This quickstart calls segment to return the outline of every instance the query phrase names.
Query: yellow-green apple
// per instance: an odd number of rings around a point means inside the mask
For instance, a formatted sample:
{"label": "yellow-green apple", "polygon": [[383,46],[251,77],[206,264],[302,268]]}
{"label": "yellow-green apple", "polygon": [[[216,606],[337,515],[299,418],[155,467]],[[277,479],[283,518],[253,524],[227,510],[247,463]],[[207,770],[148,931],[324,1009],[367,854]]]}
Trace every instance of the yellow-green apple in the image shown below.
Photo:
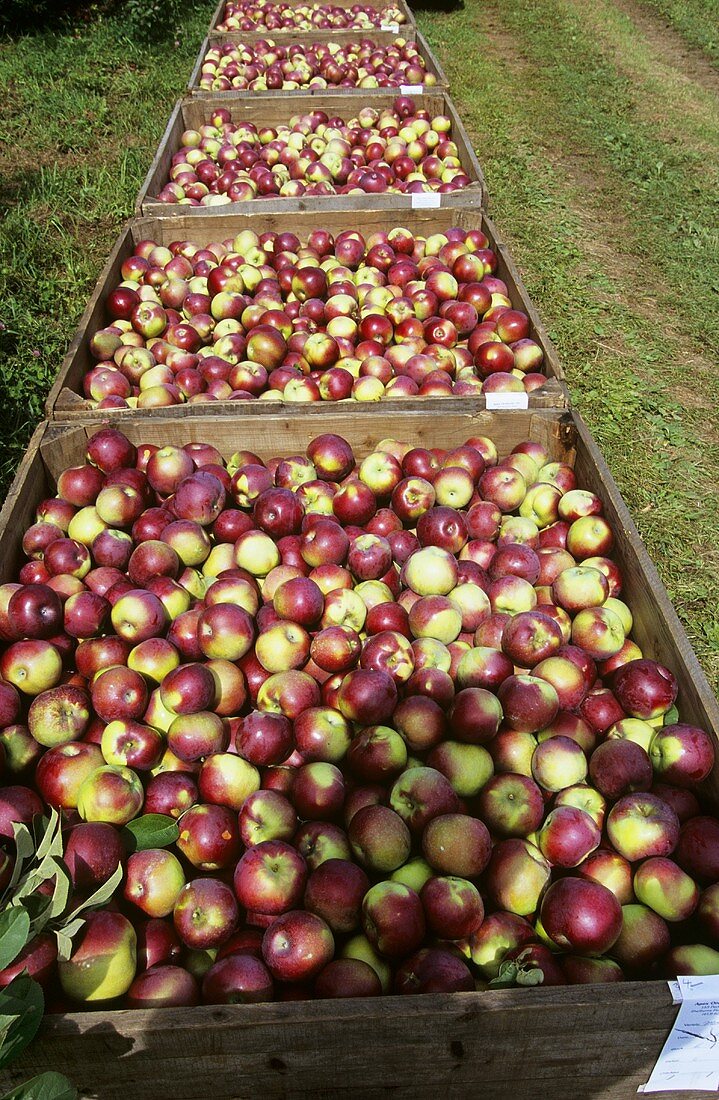
{"label": "yellow-green apple", "polygon": [[489,981],[498,976],[499,968],[508,951],[521,947],[537,939],[536,934],[531,924],[521,916],[505,910],[501,910],[487,915],[481,926],[468,939],[462,949],[485,980]]}
{"label": "yellow-green apple", "polygon": [[261,665],[271,674],[301,668],[306,664],[310,654],[310,637],[304,627],[288,620],[280,620],[260,631],[255,644],[255,654]]}
{"label": "yellow-green apple", "polygon": [[512,914],[529,917],[537,911],[542,896],[551,879],[551,867],[537,846],[525,839],[510,838],[497,843],[492,850],[485,876],[486,889],[493,905]]}
{"label": "yellow-green apple", "polygon": [[685,944],[678,946],[672,947],[667,953],[662,961],[662,971],[668,977],[675,977],[679,975],[714,975],[719,973],[719,952],[713,948],[702,944]]}
{"label": "yellow-green apple", "polygon": [[38,743],[46,747],[52,747],[79,740],[87,728],[90,720],[90,701],[86,692],[69,684],[64,684],[41,693],[33,699],[28,712],[28,729]]}
{"label": "yellow-green apple", "polygon": [[313,870],[327,860],[335,858],[344,859],[351,859],[352,853],[347,836],[343,829],[333,823],[320,821],[309,821],[301,824],[293,839],[293,844],[305,859],[309,869]]}
{"label": "yellow-green apple", "polygon": [[448,740],[437,745],[428,755],[427,762],[429,766],[439,771],[447,777],[460,798],[474,798],[485,786],[494,773],[493,759],[487,749],[480,745],[468,744],[454,740]]}
{"label": "yellow-green apple", "polygon": [[93,822],[104,822],[115,825],[125,825],[137,815],[142,808],[144,800],[144,791],[139,777],[129,768],[110,765],[104,765],[89,774],[80,787],[77,798],[77,810],[83,820]]}
{"label": "yellow-green apple", "polygon": [[672,922],[687,920],[695,910],[699,901],[700,893],[698,886],[674,861],[664,857],[653,857],[642,862],[635,872],[633,885],[637,899],[667,921]]}
{"label": "yellow-green apple", "polygon": [[527,837],[539,828],[544,816],[545,804],[541,790],[532,778],[526,775],[503,772],[490,777],[479,792],[477,807],[482,820],[494,835],[501,837]]}
{"label": "yellow-green apple", "polygon": [[702,729],[682,723],[665,726],[657,731],[650,745],[649,752],[655,775],[666,782],[681,787],[690,787],[708,777],[714,765],[715,757],[715,743],[713,738]]}
{"label": "yellow-green apple", "polygon": [[185,884],[185,876],[180,862],[172,852],[162,849],[147,849],[131,853],[127,861],[123,897],[135,905],[150,917],[164,917],[169,915],[173,910],[180,891]]}
{"label": "yellow-green apple", "polygon": [[199,790],[201,798],[207,802],[226,806],[239,812],[247,796],[259,789],[261,785],[260,773],[254,766],[239,756],[229,752],[217,752],[205,758],[202,764],[199,775]]}
{"label": "yellow-green apple", "polygon": [[473,878],[482,873],[489,861],[491,850],[490,834],[482,821],[466,814],[449,812],[432,818],[425,827],[422,836],[422,851],[425,858],[435,871],[446,875]]}
{"label": "yellow-green apple", "polygon": [[420,596],[441,595],[445,596],[457,586],[458,576],[457,561],[450,552],[437,546],[428,545],[411,554],[402,567],[401,578],[402,583]]}
{"label": "yellow-green apple", "polygon": [[563,789],[554,795],[554,806],[572,806],[582,810],[589,814],[601,830],[606,816],[607,801],[602,794],[593,787],[583,783],[579,783]]}
{"label": "yellow-green apple", "polygon": [[[607,818],[606,826],[608,838],[616,851],[632,862],[654,856],[666,856],[671,854],[677,845],[680,829],[678,817],[673,809],[665,802],[650,793],[636,792],[625,795],[614,804]],[[683,866],[682,860],[677,857],[679,863]]]}
{"label": "yellow-green apple", "polygon": [[270,789],[261,789],[247,796],[240,810],[238,822],[240,839],[247,848],[267,840],[291,840],[297,828],[298,822],[296,811],[287,797],[279,791]]}
{"label": "yellow-green apple", "polygon": [[557,736],[538,743],[532,758],[532,776],[544,791],[556,792],[583,782],[587,774],[588,763],[582,748],[572,738]]}
{"label": "yellow-green apple", "polygon": [[55,687],[61,678],[63,669],[62,657],[58,648],[49,641],[42,639],[24,639],[9,645],[0,656],[0,677],[26,695],[37,696],[42,692]]}
{"label": "yellow-green apple", "polygon": [[85,922],[73,944],[73,950],[69,959],[58,963],[60,983],[64,994],[75,1002],[101,1002],[113,1000],[127,992],[135,976],[136,968],[136,933],[130,921],[120,913],[106,910],[99,910],[85,914]]}
{"label": "yellow-green apple", "polygon": [[627,859],[612,850],[603,847],[597,849],[584,860],[577,870],[580,875],[601,883],[613,892],[622,906],[635,900],[633,888],[633,874],[631,865]]}

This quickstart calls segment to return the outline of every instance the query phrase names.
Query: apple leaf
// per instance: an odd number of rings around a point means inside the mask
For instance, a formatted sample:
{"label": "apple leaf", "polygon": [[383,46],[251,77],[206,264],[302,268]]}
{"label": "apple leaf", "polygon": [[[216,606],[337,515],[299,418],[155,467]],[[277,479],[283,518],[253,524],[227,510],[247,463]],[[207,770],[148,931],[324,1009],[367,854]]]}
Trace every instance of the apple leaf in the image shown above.
{"label": "apple leaf", "polygon": [[40,1025],[44,1009],[44,999],[42,989],[38,983],[24,973],[14,979],[4,990],[0,991],[0,1025],[4,1030],[0,1047],[0,1071],[25,1049],[35,1036]]}
{"label": "apple leaf", "polygon": [[30,917],[26,910],[20,906],[13,906],[0,913],[0,969],[4,969],[12,963],[28,942],[30,930]]}
{"label": "apple leaf", "polygon": [[[113,874],[88,898],[73,909],[72,916],[76,917],[80,912],[98,907],[110,900],[122,879],[123,873],[123,868],[120,863]],[[67,932],[70,925],[66,925],[65,931]]]}
{"label": "apple leaf", "polygon": [[63,853],[63,847],[62,834],[60,824],[60,817],[57,811],[53,808],[51,812],[42,836],[38,843],[36,853],[36,857],[40,862],[48,855],[56,857],[62,857]]}
{"label": "apple leaf", "polygon": [[8,891],[12,892],[21,877],[24,862],[34,853],[34,840],[28,828],[23,824],[13,823],[13,829],[16,848],[16,852],[15,863],[10,881],[8,885]]}
{"label": "apple leaf", "polygon": [[46,1072],[35,1077],[14,1089],[5,1095],[1,1100],[77,1100],[78,1095],[77,1091],[67,1078],[56,1072]]}
{"label": "apple leaf", "polygon": [[130,852],[166,847],[175,842],[179,836],[179,828],[175,819],[167,815],[150,813],[128,823],[122,831],[121,835]]}
{"label": "apple leaf", "polygon": [[676,724],[679,720],[679,712],[677,707],[674,704],[665,714],[663,717],[663,725],[666,726]]}

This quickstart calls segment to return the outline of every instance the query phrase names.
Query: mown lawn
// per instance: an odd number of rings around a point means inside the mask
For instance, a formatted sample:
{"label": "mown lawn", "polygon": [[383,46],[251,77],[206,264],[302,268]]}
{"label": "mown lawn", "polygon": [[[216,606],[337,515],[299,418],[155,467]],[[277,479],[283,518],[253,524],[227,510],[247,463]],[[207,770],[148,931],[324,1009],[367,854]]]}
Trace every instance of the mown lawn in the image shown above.
{"label": "mown lawn", "polygon": [[[486,173],[493,217],[515,254],[526,281],[564,361],[573,398],[598,439],[710,678],[719,685],[719,425],[717,372],[719,342],[719,73],[663,20],[654,18],[651,7],[620,0],[599,0],[590,7],[579,0],[516,0],[510,5],[490,0],[444,14],[428,7],[420,13],[420,25],[440,57]],[[683,14],[696,27],[715,2],[694,0]]]}
{"label": "mown lawn", "polygon": [[[598,0],[591,6],[577,0],[466,0],[465,7],[446,12],[430,6],[418,11],[421,27],[440,56],[487,175],[493,217],[512,248],[565,364],[574,400],[596,434],[713,683],[719,687],[719,421],[716,374],[719,351],[719,86],[716,0]],[[0,42],[0,276],[0,352],[5,395],[0,416],[0,486],[7,486],[101,265],[124,217],[128,215],[176,97],[182,93],[214,5],[200,2],[186,9],[172,37],[148,46],[130,40],[120,19],[98,19],[79,29]]]}

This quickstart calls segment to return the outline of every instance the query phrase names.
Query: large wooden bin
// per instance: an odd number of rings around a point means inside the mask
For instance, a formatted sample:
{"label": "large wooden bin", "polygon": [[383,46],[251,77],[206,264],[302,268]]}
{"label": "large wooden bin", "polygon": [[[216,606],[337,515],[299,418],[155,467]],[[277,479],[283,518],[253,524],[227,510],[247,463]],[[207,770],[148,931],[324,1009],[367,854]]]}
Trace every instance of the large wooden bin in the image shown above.
{"label": "large wooden bin", "polygon": [[[409,37],[405,32],[416,29],[416,22],[413,14],[405,0],[392,0],[392,6],[400,10],[406,22],[390,26],[390,30],[405,37]],[[219,30],[218,25],[223,22],[226,0],[220,0],[211,19],[209,31],[210,35],[230,35],[244,37],[245,32],[230,32]],[[281,41],[288,41],[290,36],[297,33],[292,29],[278,29],[264,32],[266,36]],[[389,0],[360,0],[363,5],[381,11],[389,7]],[[325,0],[334,8],[349,8],[354,5],[355,0]],[[292,10],[305,5],[306,0],[284,0],[283,7]],[[306,32],[327,36],[328,32],[316,27],[315,32]],[[355,29],[347,32],[356,35],[365,32]],[[370,36],[374,28],[366,32],[366,36]],[[259,28],[257,32],[262,32],[264,28]],[[378,26],[377,31],[382,32]],[[313,4],[314,0],[308,1]]]}
{"label": "large wooden bin", "polygon": [[[240,210],[249,205],[257,211],[340,210],[352,218],[357,210],[376,209],[403,211],[430,201],[438,202],[441,207],[456,207],[475,202],[486,206],[487,193],[484,175],[467,133],[450,97],[442,91],[415,96],[418,108],[425,108],[433,115],[442,114],[451,119],[451,139],[456,143],[462,168],[472,182],[463,190],[442,194],[364,194],[337,196],[305,196],[295,199],[271,197],[212,207],[195,207],[160,202],[157,197],[168,180],[172,157],[179,149],[183,131],[205,125],[215,108],[229,108],[233,122],[272,126],[287,123],[291,117],[323,109],[331,116],[337,115],[346,120],[353,118],[363,103],[352,96],[335,96],[327,99],[318,95],[293,95],[289,100],[270,92],[228,99],[217,97],[181,99],[176,103],[155,156],[136,200],[136,214],[176,217],[184,215],[194,216]],[[372,97],[369,105],[376,108],[391,107],[397,92],[385,91]]]}
{"label": "large wooden bin", "polygon": [[[199,86],[202,66],[209,48],[226,43],[246,44],[269,39],[283,45],[298,43],[308,45],[323,41],[328,41],[344,45],[360,38],[367,38],[381,45],[391,45],[399,38],[416,44],[418,52],[423,60],[426,71],[434,76],[435,84],[427,91],[447,91],[449,87],[448,79],[437,58],[424,37],[415,26],[402,25],[400,32],[376,31],[365,34],[356,31],[308,32],[279,35],[259,32],[211,34],[203,41],[188,84],[188,92],[199,97],[220,96],[223,102],[238,96],[249,96],[258,94],[250,91],[234,90],[222,92],[207,91]],[[373,102],[375,96],[384,92],[381,88],[351,88],[330,86],[326,88],[289,90],[280,90],[270,94],[282,96],[296,96],[304,94],[331,95],[348,95]]]}
{"label": "large wooden bin", "polygon": [[[369,999],[159,1010],[82,1012],[46,1017],[38,1039],[12,1067],[2,1084],[5,1088],[45,1069],[66,1072],[85,1098],[125,1100],[132,1095],[160,1100],[192,1100],[207,1095],[217,1098],[379,1096],[389,1093],[407,1100],[441,1095],[499,1100],[560,1100],[630,1098],[648,1077],[676,1014],[666,982],[654,982]],[[374,414],[326,412],[321,429],[345,435],[360,457],[385,435],[427,446],[453,446],[478,433],[492,436],[503,455],[525,437],[541,441],[554,457],[574,464],[580,485],[600,495],[616,538],[615,555],[625,578],[625,596],[634,613],[634,636],[646,654],[672,668],[680,685],[678,705],[683,719],[719,734],[719,709],[607,466],[577,413],[557,410],[491,412],[469,403],[436,419],[413,411],[380,410]],[[88,436],[104,422],[99,418],[84,425],[44,424],[37,429],[0,517],[0,580],[15,576],[23,530],[33,521],[35,504],[53,490],[54,479],[63,468],[82,461]],[[311,415],[245,418],[131,419],[121,425],[131,439],[159,444],[209,440],[227,455],[242,446],[265,456],[302,450],[320,427]],[[719,809],[719,761],[703,792],[715,810]],[[666,1093],[677,1100],[687,1093]]]}
{"label": "large wooden bin", "polygon": [[[45,413],[49,419],[76,420],[98,415],[81,395],[83,378],[93,365],[88,346],[89,338],[108,321],[104,305],[107,295],[121,280],[120,267],[138,241],[148,238],[164,244],[181,239],[189,239],[201,245],[235,236],[241,229],[250,228],[259,232],[291,228],[304,241],[313,228],[324,228],[335,234],[348,227],[347,213],[339,210],[293,214],[289,222],[283,210],[263,205],[256,214],[253,204],[246,204],[250,209],[228,214],[218,208],[204,219],[189,215],[172,218],[143,218],[130,221],[120,235],[94,290],[47,400]],[[529,407],[562,407],[569,403],[563,381],[565,376],[555,350],[523,285],[519,272],[490,219],[478,207],[474,208],[388,212],[384,210],[353,212],[350,225],[365,235],[399,225],[424,236],[455,226],[483,229],[499,258],[498,275],[507,283],[512,304],[528,313],[531,321],[531,336],[543,347],[546,384],[529,395]],[[294,408],[324,417],[341,406],[357,411],[358,402],[348,401],[297,406],[264,401],[225,401],[212,404],[213,414],[264,414],[282,408]],[[379,407],[426,409],[441,413],[463,398],[386,398]],[[153,415],[166,415],[171,418],[207,414],[206,404],[185,404],[153,411]],[[132,410],[109,410],[104,414],[117,424],[138,414]],[[188,207],[177,207],[181,213]]]}

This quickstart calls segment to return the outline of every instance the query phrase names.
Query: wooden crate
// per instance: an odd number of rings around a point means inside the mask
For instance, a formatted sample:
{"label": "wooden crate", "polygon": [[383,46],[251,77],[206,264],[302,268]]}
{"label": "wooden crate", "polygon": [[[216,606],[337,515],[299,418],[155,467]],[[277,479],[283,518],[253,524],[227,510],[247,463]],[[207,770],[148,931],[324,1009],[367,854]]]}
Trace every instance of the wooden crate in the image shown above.
{"label": "wooden crate", "polygon": [[[428,110],[433,115],[442,114],[451,119],[451,138],[456,144],[462,168],[472,182],[465,189],[443,194],[365,194],[330,196],[303,196],[296,199],[273,197],[209,207],[163,203],[156,198],[168,180],[172,157],[179,149],[183,131],[203,125],[210,117],[213,110],[223,106],[230,111],[233,122],[272,126],[287,123],[291,117],[319,109],[347,120],[355,116],[361,105],[356,97],[339,95],[329,98],[317,95],[299,94],[288,102],[276,93],[256,93],[250,96],[224,99],[220,96],[181,99],[176,103],[157,151],[137,198],[135,211],[137,215],[164,217],[203,216],[207,214],[239,211],[250,205],[257,212],[293,213],[304,210],[341,211],[348,214],[367,209],[394,210],[399,212],[433,203],[452,208],[474,203],[485,206],[487,198],[485,178],[467,133],[451,98],[443,92],[416,95],[417,106]],[[373,97],[369,105],[378,109],[391,106],[397,93],[385,91]]]}
{"label": "wooden crate", "polygon": [[[152,239],[165,244],[178,239],[190,239],[202,245],[234,236],[242,229],[249,228],[260,232],[291,227],[304,241],[313,228],[324,228],[335,234],[348,226],[345,211],[298,213],[288,222],[284,211],[260,214],[248,209],[229,214],[221,208],[205,217],[147,218],[130,221],[121,234],[98,281],[47,399],[46,414],[49,419],[76,420],[97,415],[81,395],[83,377],[94,366],[88,347],[89,338],[108,321],[104,306],[107,295],[121,280],[120,267],[140,239]],[[519,272],[490,219],[478,208],[405,211],[395,217],[386,211],[363,211],[352,214],[351,225],[366,235],[401,224],[414,233],[425,235],[452,227],[482,228],[499,258],[498,274],[507,283],[512,304],[528,313],[531,321],[531,336],[544,348],[546,384],[529,395],[529,407],[562,407],[569,403],[563,381],[565,376],[555,350],[524,287]],[[262,401],[226,401],[212,404],[213,413],[236,416],[240,413],[265,414],[288,406],[283,403]],[[464,398],[388,398],[379,404],[383,409],[388,401],[392,408],[428,409],[442,412]],[[153,411],[153,415],[166,415],[170,418],[207,414],[207,404],[185,404]],[[330,410],[326,401],[311,405],[291,406],[324,417]],[[135,410],[106,410],[105,415],[118,423],[137,415]],[[357,401],[331,402],[332,409],[343,406],[356,411]]]}
{"label": "wooden crate", "polygon": [[[405,0],[393,0],[392,6],[398,8],[406,18],[404,23],[391,27],[389,33],[399,34],[403,37],[409,37],[405,32],[416,29],[416,22],[413,14]],[[228,34],[244,36],[244,32],[229,32],[218,30],[218,24],[223,21],[226,0],[219,0],[210,24],[209,32],[211,36],[224,36]],[[297,32],[289,28],[288,30],[265,31],[265,36],[282,41],[286,41]],[[389,6],[389,0],[360,0],[363,5],[381,11]],[[347,8],[352,7],[356,0],[328,0],[332,7]],[[284,0],[284,8],[293,9],[305,5],[307,0]],[[319,28],[314,32],[306,33],[327,34]],[[364,33],[355,29],[347,33],[355,34]],[[371,36],[374,29],[366,31],[366,36]],[[257,33],[263,32],[261,27]],[[378,29],[379,33],[387,33]]]}
{"label": "wooden crate", "polygon": [[[630,1098],[648,1077],[676,1014],[667,985],[659,981],[432,996],[155,1010],[82,1012],[47,1017],[37,1042],[13,1065],[1,1084],[5,1089],[44,1069],[66,1072],[85,1098],[123,1100],[132,1093],[155,1100],[194,1100],[210,1089],[213,1097],[331,1097],[339,1094],[375,1098],[388,1093],[411,1100],[445,1092],[451,1097],[481,1096],[483,1100],[545,1100]],[[646,655],[668,665],[678,678],[681,718],[719,734],[719,709],[608,468],[578,414],[559,410],[491,413],[467,402],[462,412],[450,411],[439,420],[413,411],[327,412],[321,429],[345,435],[361,458],[385,435],[427,446],[455,446],[476,433],[491,435],[503,455],[526,437],[543,442],[553,458],[574,463],[580,486],[600,495],[617,540],[614,553],[625,577],[625,596],[634,613],[634,636]],[[51,491],[61,469],[82,461],[88,436],[104,422],[100,417],[84,425],[43,424],[36,432],[0,516],[0,580],[15,576],[23,530],[33,521],[36,503]],[[133,442],[175,443],[210,440],[226,455],[243,446],[263,456],[301,451],[317,430],[317,421],[308,415],[261,418],[132,419],[121,426]],[[715,810],[719,807],[719,760],[703,791]],[[677,1100],[686,1093],[666,1093]]]}
{"label": "wooden crate", "polygon": [[[210,46],[229,42],[246,44],[269,38],[282,44],[299,43],[310,45],[323,40],[322,32],[278,36],[253,32],[239,35],[228,33],[208,36],[203,42],[188,84],[188,93],[201,98],[218,97],[224,105],[233,98],[255,96],[257,92],[234,90],[223,92],[211,92],[200,88],[199,84],[203,62]],[[429,91],[448,91],[449,82],[439,62],[422,34],[413,26],[401,28],[400,34],[379,31],[365,36],[382,45],[390,45],[399,37],[415,42],[419,53],[423,59],[426,70],[435,77],[436,83]],[[330,87],[317,89],[281,90],[269,94],[277,96],[299,96],[304,94],[327,95],[347,95],[354,98],[363,97],[372,104],[376,96],[385,93],[385,89],[350,88]],[[337,31],[328,36],[326,40],[342,44],[358,40],[358,31]],[[395,94],[400,94],[397,88]]]}

